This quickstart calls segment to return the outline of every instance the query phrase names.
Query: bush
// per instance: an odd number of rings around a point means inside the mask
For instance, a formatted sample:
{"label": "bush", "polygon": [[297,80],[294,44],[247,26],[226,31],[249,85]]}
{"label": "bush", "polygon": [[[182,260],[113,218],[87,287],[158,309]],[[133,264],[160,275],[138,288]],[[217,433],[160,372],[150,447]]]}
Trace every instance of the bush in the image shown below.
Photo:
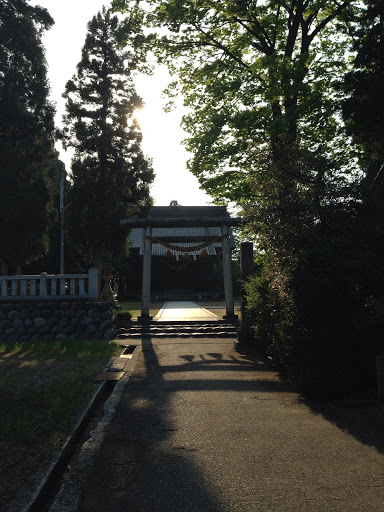
{"label": "bush", "polygon": [[114,319],[115,321],[120,322],[129,322],[132,320],[132,316],[131,312],[127,311],[117,311],[115,314]]}

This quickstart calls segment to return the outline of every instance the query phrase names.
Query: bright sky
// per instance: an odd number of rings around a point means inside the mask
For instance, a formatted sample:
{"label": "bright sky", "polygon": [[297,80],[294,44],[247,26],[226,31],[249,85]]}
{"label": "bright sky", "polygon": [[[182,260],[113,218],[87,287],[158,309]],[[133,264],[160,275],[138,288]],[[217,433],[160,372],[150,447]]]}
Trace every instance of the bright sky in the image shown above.
{"label": "bright sky", "polygon": [[[135,79],[138,94],[142,96],[145,102],[145,108],[140,114],[140,120],[143,136],[142,146],[144,153],[152,158],[156,177],[151,193],[155,200],[155,205],[168,205],[171,200],[176,200],[182,205],[202,205],[210,203],[210,197],[200,189],[197,180],[186,168],[188,154],[181,144],[186,135],[180,126],[183,111],[182,102],[172,113],[165,113],[162,108],[161,93],[169,81],[169,75],[166,68],[158,68],[153,76],[139,76]],[[48,76],[51,87],[51,98],[57,105],[56,125],[60,127],[65,101],[62,97],[66,83],[74,73],[81,56],[81,49],[84,44],[87,24],[106,2],[102,0],[32,0],[31,3],[47,8],[50,14],[55,21],[55,25],[47,32],[43,39],[48,63]],[[71,153],[62,151],[61,144],[58,148],[68,173],[70,170]]]}

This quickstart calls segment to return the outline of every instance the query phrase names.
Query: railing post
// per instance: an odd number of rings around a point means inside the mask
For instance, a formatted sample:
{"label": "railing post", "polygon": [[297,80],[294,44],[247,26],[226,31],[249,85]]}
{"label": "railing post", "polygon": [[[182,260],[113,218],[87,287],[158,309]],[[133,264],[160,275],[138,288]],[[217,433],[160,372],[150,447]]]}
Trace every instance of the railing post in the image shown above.
{"label": "railing post", "polygon": [[99,282],[98,269],[96,268],[90,268],[88,272],[88,296],[91,298],[98,298],[99,296]]}
{"label": "railing post", "polygon": [[37,280],[33,278],[31,279],[30,290],[30,296],[32,297],[36,296],[36,290]]}
{"label": "railing post", "polygon": [[47,274],[48,273],[44,272],[40,274],[40,291],[39,295],[42,297],[46,297],[47,295]]}
{"label": "railing post", "polygon": [[6,277],[3,277],[1,281],[1,296],[3,297],[7,297],[8,293],[7,292],[7,287],[8,285]]}
{"label": "railing post", "polygon": [[26,279],[22,279],[20,283],[20,291],[21,297],[26,297],[27,294],[26,289]]}

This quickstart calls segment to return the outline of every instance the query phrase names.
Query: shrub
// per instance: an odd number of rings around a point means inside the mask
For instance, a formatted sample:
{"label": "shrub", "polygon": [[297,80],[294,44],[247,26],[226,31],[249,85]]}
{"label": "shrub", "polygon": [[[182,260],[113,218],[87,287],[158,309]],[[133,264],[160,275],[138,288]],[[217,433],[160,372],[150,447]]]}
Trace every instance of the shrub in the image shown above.
{"label": "shrub", "polygon": [[127,311],[118,311],[115,313],[114,320],[118,322],[120,321],[129,322],[132,320],[132,316],[131,312]]}

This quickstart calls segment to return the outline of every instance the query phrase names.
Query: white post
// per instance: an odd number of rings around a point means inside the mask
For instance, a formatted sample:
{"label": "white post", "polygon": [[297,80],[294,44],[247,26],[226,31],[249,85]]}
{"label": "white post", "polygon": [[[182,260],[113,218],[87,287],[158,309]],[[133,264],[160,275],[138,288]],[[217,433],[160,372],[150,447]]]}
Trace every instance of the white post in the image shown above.
{"label": "white post", "polygon": [[59,281],[59,293],[61,296],[65,296],[66,294],[66,281],[65,277],[61,277]]}
{"label": "white post", "polygon": [[45,297],[47,296],[47,273],[44,272],[40,274],[40,296]]}
{"label": "white post", "polygon": [[144,247],[143,269],[142,278],[142,296],[141,317],[138,319],[144,322],[152,319],[149,315],[150,307],[151,278],[151,270],[152,248],[152,242],[151,238],[152,234],[152,230],[151,226],[146,226],[145,230]]}
{"label": "white post", "polygon": [[224,288],[226,307],[226,315],[224,318],[232,319],[235,317],[234,312],[233,284],[232,281],[232,273],[231,252],[229,235],[230,233],[229,227],[227,225],[223,225],[221,229],[221,233],[223,237],[222,242],[223,275],[224,281]]}
{"label": "white post", "polygon": [[37,279],[32,278],[31,280],[30,289],[30,296],[35,296],[36,294],[36,289]]}
{"label": "white post", "polygon": [[88,296],[91,298],[98,298],[99,296],[99,272],[97,268],[90,268],[88,272]]}
{"label": "white post", "polygon": [[8,282],[7,284],[7,279],[4,277],[1,281],[1,296],[3,297],[7,297],[7,288]]}

